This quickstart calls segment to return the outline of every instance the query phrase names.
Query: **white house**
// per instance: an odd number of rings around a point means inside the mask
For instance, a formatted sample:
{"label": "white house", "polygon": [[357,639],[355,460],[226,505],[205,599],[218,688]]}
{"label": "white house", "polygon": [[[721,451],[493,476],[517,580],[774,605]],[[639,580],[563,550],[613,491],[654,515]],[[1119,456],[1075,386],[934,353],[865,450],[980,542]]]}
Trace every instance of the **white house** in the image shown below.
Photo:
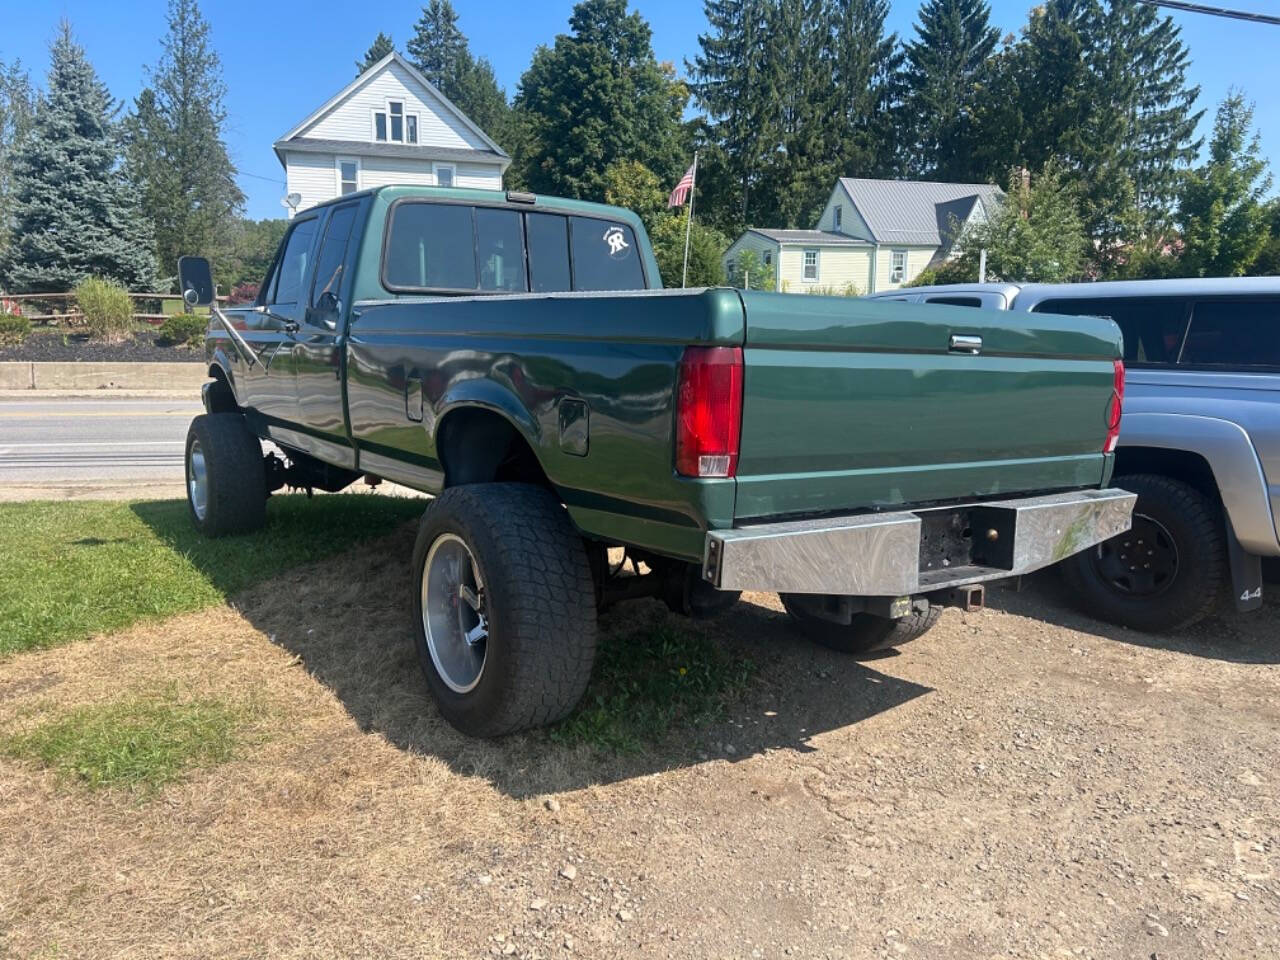
{"label": "white house", "polygon": [[741,282],[735,275],[741,254],[748,249],[773,280],[776,290],[787,292],[873,293],[897,288],[916,278],[924,268],[941,262],[956,253],[955,243],[966,227],[985,219],[1004,193],[994,185],[839,178],[814,229],[786,230],[756,228],[745,231],[727,250],[722,261],[732,282]]}
{"label": "white house", "polygon": [[392,184],[440,185],[500,189],[510,156],[395,51],[373,65],[277,141],[273,147],[286,172],[287,194],[297,194],[301,201],[288,214],[357,190]]}

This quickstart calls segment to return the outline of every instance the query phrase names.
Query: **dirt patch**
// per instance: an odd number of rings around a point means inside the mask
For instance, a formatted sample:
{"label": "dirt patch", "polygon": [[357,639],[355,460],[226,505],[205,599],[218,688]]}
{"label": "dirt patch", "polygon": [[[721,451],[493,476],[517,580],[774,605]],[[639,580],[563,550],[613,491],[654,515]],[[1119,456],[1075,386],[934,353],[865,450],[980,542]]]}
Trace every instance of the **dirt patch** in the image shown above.
{"label": "dirt patch", "polygon": [[198,362],[203,360],[203,349],[160,344],[158,331],[140,331],[130,340],[115,345],[91,340],[87,334],[54,329],[36,329],[19,345],[0,345],[0,361],[67,362]]}
{"label": "dirt patch", "polygon": [[[937,629],[899,654],[861,664],[807,644],[790,629],[774,598],[755,594],[713,628],[727,651],[757,660],[757,679],[714,725],[680,729],[637,754],[618,757],[533,734],[485,744],[460,737],[435,715],[414,661],[405,605],[410,531],[262,585],[219,609],[0,663],[0,728],[38,710],[100,702],[168,681],[199,697],[257,701],[268,715],[250,752],[142,800],[129,792],[69,790],[46,770],[0,758],[0,955],[219,957],[1007,957],[1276,957],[1280,945],[1277,614],[1221,618],[1174,642],[1135,637],[1062,611],[1048,586],[990,594],[997,608],[970,615],[948,610]],[[604,629],[627,632],[646,622],[678,630],[682,623],[651,602],[613,610]]]}

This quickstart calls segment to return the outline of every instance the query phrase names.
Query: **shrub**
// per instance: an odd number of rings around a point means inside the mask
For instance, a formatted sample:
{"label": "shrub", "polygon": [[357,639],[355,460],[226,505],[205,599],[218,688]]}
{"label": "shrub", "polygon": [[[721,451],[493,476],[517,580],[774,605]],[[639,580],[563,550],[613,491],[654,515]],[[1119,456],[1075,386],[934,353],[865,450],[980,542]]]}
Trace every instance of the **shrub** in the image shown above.
{"label": "shrub", "polygon": [[256,300],[259,292],[260,284],[253,282],[246,282],[232,287],[228,302],[234,304],[250,303]]}
{"label": "shrub", "polygon": [[5,313],[0,313],[0,345],[12,345],[21,344],[26,338],[30,332],[30,322],[26,317]]}
{"label": "shrub", "polygon": [[117,283],[89,276],[75,288],[75,298],[93,338],[109,342],[120,342],[132,338],[133,312],[132,301],[125,289]]}
{"label": "shrub", "polygon": [[859,291],[855,284],[851,281],[841,286],[831,285],[820,285],[806,288],[805,293],[813,295],[830,296],[853,297],[859,296]]}
{"label": "shrub", "polygon": [[208,317],[194,314],[176,314],[167,318],[159,328],[158,343],[167,346],[197,346],[203,343],[208,327]]}

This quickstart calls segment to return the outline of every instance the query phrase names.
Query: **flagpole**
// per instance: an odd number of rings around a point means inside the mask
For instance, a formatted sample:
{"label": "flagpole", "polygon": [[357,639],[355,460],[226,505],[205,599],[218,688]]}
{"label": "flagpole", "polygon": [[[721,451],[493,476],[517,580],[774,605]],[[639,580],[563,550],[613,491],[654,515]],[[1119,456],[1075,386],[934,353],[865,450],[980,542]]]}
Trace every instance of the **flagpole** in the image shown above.
{"label": "flagpole", "polygon": [[687,277],[691,227],[694,211],[694,204],[696,189],[696,180],[698,160],[698,154],[695,149],[690,190],[689,213],[686,230],[682,279],[682,289],[687,287]]}

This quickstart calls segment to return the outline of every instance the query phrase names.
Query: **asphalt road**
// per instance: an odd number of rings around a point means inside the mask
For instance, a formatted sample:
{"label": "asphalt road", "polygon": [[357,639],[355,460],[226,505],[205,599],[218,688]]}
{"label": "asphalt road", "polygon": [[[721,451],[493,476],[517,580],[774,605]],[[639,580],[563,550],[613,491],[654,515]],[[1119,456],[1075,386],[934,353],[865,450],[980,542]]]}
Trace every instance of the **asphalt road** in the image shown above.
{"label": "asphalt road", "polygon": [[188,424],[201,410],[199,399],[96,398],[0,399],[0,497],[48,496],[54,498],[116,492],[122,487],[182,489],[183,449]]}

